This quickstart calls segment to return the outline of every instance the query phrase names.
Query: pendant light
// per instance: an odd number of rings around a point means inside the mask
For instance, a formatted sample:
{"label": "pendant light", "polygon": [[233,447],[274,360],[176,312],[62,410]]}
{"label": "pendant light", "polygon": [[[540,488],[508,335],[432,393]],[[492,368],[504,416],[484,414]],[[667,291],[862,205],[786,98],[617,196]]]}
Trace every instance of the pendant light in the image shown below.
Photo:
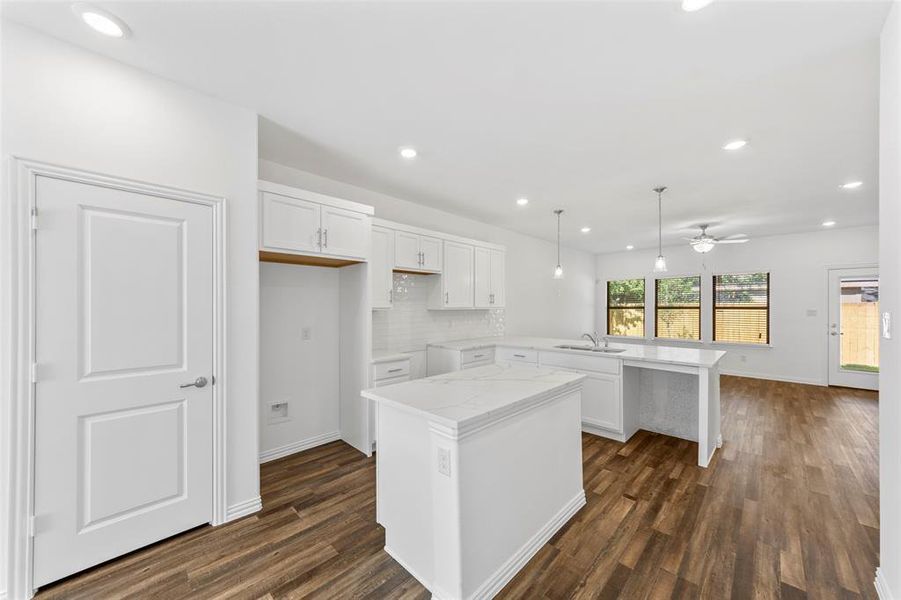
{"label": "pendant light", "polygon": [[660,273],[668,271],[667,270],[666,260],[662,251],[662,194],[666,189],[665,185],[654,189],[658,196],[658,255],[654,264],[654,272]]}
{"label": "pendant light", "polygon": [[563,270],[561,265],[560,256],[560,219],[561,215],[564,211],[561,209],[555,209],[554,212],[557,218],[557,263],[553,275],[554,279],[563,279]]}

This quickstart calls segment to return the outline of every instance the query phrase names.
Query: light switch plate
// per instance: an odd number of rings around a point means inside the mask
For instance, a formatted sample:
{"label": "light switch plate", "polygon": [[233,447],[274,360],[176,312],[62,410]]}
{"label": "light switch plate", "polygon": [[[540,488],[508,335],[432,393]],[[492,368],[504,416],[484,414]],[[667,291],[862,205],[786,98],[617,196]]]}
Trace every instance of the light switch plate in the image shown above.
{"label": "light switch plate", "polygon": [[443,475],[450,477],[451,471],[451,464],[450,449],[438,447],[438,472]]}
{"label": "light switch plate", "polygon": [[891,312],[882,312],[882,339],[891,339]]}

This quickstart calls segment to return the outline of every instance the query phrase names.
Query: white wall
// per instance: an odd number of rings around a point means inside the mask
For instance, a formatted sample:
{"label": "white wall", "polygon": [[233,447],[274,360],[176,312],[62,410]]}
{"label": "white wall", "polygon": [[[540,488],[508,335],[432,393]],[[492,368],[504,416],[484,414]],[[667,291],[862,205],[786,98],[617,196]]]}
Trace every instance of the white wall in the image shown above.
{"label": "white wall", "polygon": [[[594,328],[594,257],[588,253],[564,248],[562,258],[566,278],[557,282],[551,278],[556,259],[555,247],[552,243],[435,209],[319,176],[314,174],[261,159],[259,167],[261,179],[332,195],[374,206],[378,217],[406,224],[495,243],[507,246],[505,330],[508,334],[562,337],[575,337]],[[553,214],[548,214],[549,231],[554,227]]]}
{"label": "white wall", "polygon": [[[2,148],[4,176],[10,155],[223,196],[228,199],[228,357],[227,393],[228,397],[228,504],[234,504],[258,497],[257,358],[258,278],[256,226],[257,118],[253,112],[232,106],[154,76],[4,21],[2,25]],[[8,284],[10,265],[4,261],[1,281]],[[4,199],[2,216],[8,223],[10,198]],[[2,251],[5,255],[10,231],[3,228]],[[8,388],[4,388],[0,405],[7,407],[10,400]],[[4,310],[9,311],[10,299],[4,290]]]}
{"label": "white wall", "polygon": [[[330,268],[266,263],[260,265],[260,399],[261,403],[260,442],[261,459],[270,459],[297,451],[304,445],[327,436],[336,439],[339,425],[339,270]],[[288,401],[290,420],[273,423],[270,418],[270,402]],[[303,339],[303,329],[309,329],[309,339]]]}
{"label": "white wall", "polygon": [[881,274],[881,310],[892,314],[894,322],[892,339],[881,341],[880,405],[880,416],[880,575],[876,581],[886,587],[879,594],[884,600],[901,597],[901,513],[898,509],[901,504],[901,438],[898,434],[901,429],[901,300],[901,189],[901,147],[901,24],[901,6],[895,3],[884,26],[881,43],[880,144],[880,244],[879,251]]}
{"label": "white wall", "polygon": [[[827,381],[827,267],[877,263],[877,230],[874,226],[755,238],[744,244],[718,246],[706,255],[698,254],[687,245],[664,248],[670,276],[702,274],[702,340],[712,340],[711,311],[711,275],[734,272],[767,271],[771,274],[770,294],[771,347],[737,346],[710,344],[728,351],[722,363],[724,372],[757,377],[825,385]],[[598,255],[597,259],[598,301],[597,321],[600,331],[606,327],[606,280],[654,276],[652,269],[656,253],[654,249]],[[650,300],[646,302],[646,335],[653,336],[653,287],[648,284]],[[816,311],[815,316],[808,316],[808,310]]]}

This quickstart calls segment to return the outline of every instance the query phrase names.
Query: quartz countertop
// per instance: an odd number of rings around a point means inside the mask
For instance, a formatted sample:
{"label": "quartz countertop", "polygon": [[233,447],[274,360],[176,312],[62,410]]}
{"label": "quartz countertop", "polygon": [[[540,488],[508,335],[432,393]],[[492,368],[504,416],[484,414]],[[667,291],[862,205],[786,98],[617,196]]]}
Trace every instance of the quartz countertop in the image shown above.
{"label": "quartz countertop", "polygon": [[611,348],[625,349],[619,353],[594,353],[586,351],[557,348],[558,345],[591,345],[588,340],[573,340],[550,338],[515,336],[504,337],[491,337],[433,343],[428,346],[462,351],[501,346],[515,348],[568,353],[625,360],[650,362],[709,368],[715,366],[726,353],[725,351],[702,348],[682,347],[651,344],[609,343]]}
{"label": "quartz countertop", "polygon": [[556,395],[570,389],[578,389],[585,375],[569,371],[540,368],[530,365],[508,365],[494,364],[362,391],[363,397],[421,414],[431,421],[441,423],[456,430],[478,423],[497,420],[530,404]]}

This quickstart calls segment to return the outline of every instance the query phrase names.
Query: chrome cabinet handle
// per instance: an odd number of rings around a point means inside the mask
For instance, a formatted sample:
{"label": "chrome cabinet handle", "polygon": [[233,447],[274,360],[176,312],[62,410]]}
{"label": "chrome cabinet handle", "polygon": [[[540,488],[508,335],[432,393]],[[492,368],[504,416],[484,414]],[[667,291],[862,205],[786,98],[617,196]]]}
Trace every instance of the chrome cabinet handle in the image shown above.
{"label": "chrome cabinet handle", "polygon": [[445,303],[448,304],[449,302],[449,292],[445,292]]}
{"label": "chrome cabinet handle", "polygon": [[526,355],[520,354],[514,354],[513,356],[517,358],[526,358]]}
{"label": "chrome cabinet handle", "polygon": [[178,387],[183,388],[193,387],[202,388],[206,386],[208,382],[207,378],[200,376],[193,383],[182,384]]}
{"label": "chrome cabinet handle", "polygon": [[393,369],[389,369],[387,372],[389,373],[393,373],[400,372],[404,369],[400,368],[395,368]]}
{"label": "chrome cabinet handle", "polygon": [[324,230],[323,231],[324,247],[328,248],[328,230],[326,229]]}
{"label": "chrome cabinet handle", "polygon": [[318,227],[317,232],[317,246],[322,247],[322,229]]}
{"label": "chrome cabinet handle", "polygon": [[482,354],[477,354],[473,356],[475,359],[482,358],[486,355]]}

